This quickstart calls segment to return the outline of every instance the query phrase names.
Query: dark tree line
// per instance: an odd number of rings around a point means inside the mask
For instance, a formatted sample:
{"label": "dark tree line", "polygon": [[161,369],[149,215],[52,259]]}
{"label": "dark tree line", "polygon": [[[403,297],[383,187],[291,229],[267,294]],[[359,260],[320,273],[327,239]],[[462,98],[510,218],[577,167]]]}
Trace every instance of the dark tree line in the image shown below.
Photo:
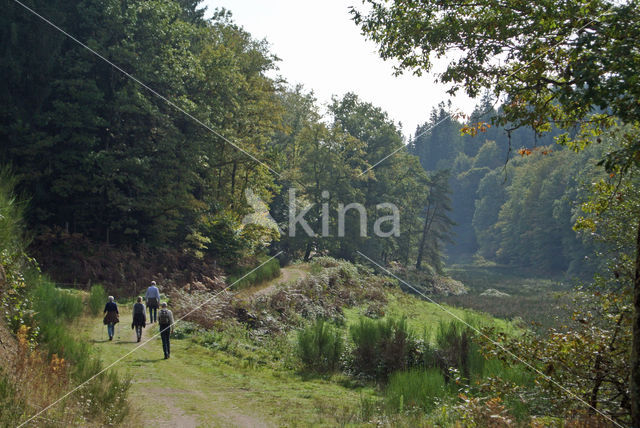
{"label": "dark tree line", "polygon": [[[416,158],[403,150],[371,171],[366,169],[404,144],[399,129],[384,112],[350,94],[334,101],[328,118],[321,118],[312,96],[266,75],[278,64],[264,42],[258,41],[232,21],[229,11],[217,10],[208,20],[196,0],[116,0],[50,1],[32,0],[27,5],[169,100],[170,104],[10,0],[0,20],[0,98],[0,163],[11,166],[23,192],[30,197],[28,220],[37,242],[78,235],[100,246],[168,249],[200,259],[210,257],[227,263],[277,247],[291,257],[308,257],[322,252],[353,260],[358,249],[384,261],[398,260],[414,264],[419,251],[421,263],[440,268],[441,241],[447,237],[447,226],[431,226],[429,239],[417,237],[436,195],[447,195],[438,187],[443,183],[423,172]],[[295,188],[300,205],[315,204],[305,218],[317,235],[279,236],[268,224],[243,225],[243,218],[255,210],[246,198],[247,191],[265,203],[273,216],[287,230],[289,188]],[[398,207],[401,233],[383,237],[375,235],[375,220],[393,214],[387,203]],[[361,226],[359,210],[350,208],[341,220],[338,206],[358,203],[364,207],[368,223]],[[339,222],[344,226],[344,237],[338,236]],[[378,225],[388,233],[391,222]],[[328,204],[328,215],[323,215],[323,204]],[[323,226],[331,233],[320,237]]]}

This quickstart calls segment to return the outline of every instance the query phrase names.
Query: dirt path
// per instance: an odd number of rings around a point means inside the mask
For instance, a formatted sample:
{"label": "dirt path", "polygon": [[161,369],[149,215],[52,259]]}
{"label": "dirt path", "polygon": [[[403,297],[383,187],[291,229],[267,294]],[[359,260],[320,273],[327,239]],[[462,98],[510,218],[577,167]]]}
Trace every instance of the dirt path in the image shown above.
{"label": "dirt path", "polygon": [[287,267],[281,268],[281,274],[279,277],[265,283],[239,291],[237,295],[240,299],[251,299],[272,293],[276,288],[279,285],[293,282],[300,278],[307,276],[310,273],[305,269],[298,266],[291,266]]}

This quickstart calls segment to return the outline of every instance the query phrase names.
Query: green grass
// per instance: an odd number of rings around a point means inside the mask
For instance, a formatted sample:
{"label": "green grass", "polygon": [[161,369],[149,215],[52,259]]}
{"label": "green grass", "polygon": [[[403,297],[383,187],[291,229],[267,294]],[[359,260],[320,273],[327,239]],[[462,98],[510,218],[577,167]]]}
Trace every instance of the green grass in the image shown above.
{"label": "green grass", "polygon": [[102,285],[97,284],[91,287],[88,299],[88,304],[90,311],[92,315],[98,315],[102,311],[107,300],[107,294]]}
{"label": "green grass", "polygon": [[254,286],[270,280],[279,276],[280,274],[280,267],[279,260],[276,258],[270,260],[260,267],[260,263],[264,263],[268,258],[264,257],[258,260],[258,264],[259,268],[252,272],[255,266],[242,269],[231,273],[227,278],[227,284],[231,285],[232,283],[235,290],[239,290]]}
{"label": "green grass", "polygon": [[[338,375],[310,378],[298,373],[279,358],[276,345],[267,342],[259,349],[249,349],[242,331],[230,332],[225,344],[206,346],[196,343],[199,333],[191,328],[194,338],[172,339],[171,359],[164,361],[159,337],[115,366],[121,374],[129,373],[133,378],[130,394],[132,404],[138,403],[137,416],[147,426],[176,423],[181,418],[191,419],[197,426],[215,427],[256,425],[260,423],[277,426],[339,426],[348,420],[354,420],[362,397],[374,397],[373,387],[352,387],[344,375]],[[135,347],[134,334],[127,324],[130,317],[130,310],[123,307],[114,342],[106,342],[106,332],[98,317],[88,318],[76,326],[78,334],[93,345],[105,365],[115,361]],[[149,337],[158,331],[156,326],[146,328],[145,336]],[[221,342],[222,336],[214,336],[213,343]]]}
{"label": "green grass", "polygon": [[[489,325],[507,333],[515,333],[519,330],[509,321],[492,317],[474,310],[453,307],[446,305],[438,305],[398,290],[390,290],[387,295],[388,302],[385,308],[385,318],[406,318],[409,328],[419,335],[426,334],[434,344],[433,332],[440,322],[455,319],[454,315],[466,321],[471,319],[475,325]],[[344,309],[346,324],[351,325],[357,323],[359,318],[366,311],[366,305]]]}
{"label": "green grass", "polygon": [[15,387],[8,376],[4,372],[0,371],[0,424],[5,427],[18,426],[25,418],[25,414],[29,413],[26,403],[17,397],[17,392]]}
{"label": "green grass", "polygon": [[431,411],[436,406],[437,400],[456,394],[455,386],[446,383],[443,375],[436,369],[412,369],[407,371],[400,371],[393,374],[390,378],[384,394],[384,404],[386,413],[401,413],[407,409],[418,408],[427,413]]}
{"label": "green grass", "polygon": [[[70,363],[69,378],[71,387],[101,372],[102,367],[98,359],[92,357],[90,344],[80,341],[69,327],[80,318],[84,311],[81,292],[56,288],[54,284],[41,276],[30,275],[30,285],[32,289],[29,294],[38,331],[37,337],[39,346],[50,355],[55,354]],[[75,400],[74,411],[81,411],[88,421],[106,424],[118,423],[125,417],[129,409],[126,399],[128,387],[128,380],[117,376],[115,372],[106,372],[97,376],[95,381],[83,388],[81,400]],[[7,390],[6,386],[2,386],[4,394]]]}
{"label": "green grass", "polygon": [[[387,414],[397,412],[389,420],[408,421],[399,410],[412,408],[434,411],[433,402],[442,403],[458,399],[443,379],[442,371],[432,367],[396,372],[390,376],[388,383],[376,384],[345,373],[329,373],[319,374],[300,369],[302,365],[296,353],[297,331],[254,339],[251,331],[236,322],[228,322],[221,331],[205,331],[192,324],[179,325],[172,343],[172,357],[168,360],[163,360],[160,340],[156,339],[116,365],[120,374],[130,374],[133,378],[130,393],[132,403],[146,403],[151,395],[155,406],[139,405],[134,418],[130,421],[134,426],[139,419],[149,426],[161,423],[177,425],[187,423],[202,426],[256,425],[260,423],[277,426],[368,426],[365,421],[380,416],[378,405]],[[509,333],[518,333],[518,329],[509,322],[466,309],[446,307],[446,311],[436,305],[395,289],[388,289],[384,317],[378,323],[388,323],[393,319],[405,319],[406,327],[419,338],[426,334],[427,340],[436,346],[439,326],[454,319],[449,311],[475,326],[490,325]],[[75,328],[91,344],[105,365],[115,361],[135,347],[134,332],[129,328],[130,308],[121,306],[121,322],[117,328],[115,341],[109,343],[99,317],[88,318]],[[529,381],[524,371],[505,367],[497,363],[483,361],[481,365],[471,357],[471,371],[475,374],[505,376],[518,383]],[[358,323],[367,306],[344,308],[345,322],[337,331],[347,338],[348,327]],[[145,336],[149,337],[158,331],[156,326],[146,328]]]}

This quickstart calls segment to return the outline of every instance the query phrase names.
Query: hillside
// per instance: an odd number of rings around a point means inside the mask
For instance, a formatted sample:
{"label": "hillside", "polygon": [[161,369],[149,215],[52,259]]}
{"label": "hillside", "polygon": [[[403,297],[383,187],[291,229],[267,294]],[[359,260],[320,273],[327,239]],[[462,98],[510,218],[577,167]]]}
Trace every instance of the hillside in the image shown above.
{"label": "hillside", "polygon": [[[184,427],[245,426],[332,426],[348,424],[371,426],[375,415],[363,414],[363,403],[380,401],[383,397],[379,385],[371,380],[353,378],[345,373],[312,374],[301,366],[295,351],[297,330],[281,325],[282,333],[260,333],[254,328],[232,322],[211,330],[204,330],[191,322],[181,322],[176,327],[170,360],[163,360],[159,338],[155,338],[115,365],[118,371],[132,377],[130,400],[134,409],[134,420],[146,426],[161,423]],[[121,304],[121,322],[113,342],[108,341],[99,317],[86,318],[73,327],[81,338],[90,343],[105,365],[109,365],[136,348],[135,335],[128,324],[130,317],[130,304]],[[434,305],[402,292],[395,286],[390,286],[379,298],[387,301],[379,307],[391,317],[407,317],[412,330],[419,332],[436,327],[439,322],[450,320],[450,315]],[[284,268],[282,277],[256,288],[243,290],[236,295],[238,305],[249,300],[256,309],[260,300],[298,287],[305,279],[326,277],[331,267],[321,269],[305,265],[296,265],[291,268]],[[344,326],[355,325],[369,308],[369,303],[344,306]],[[483,317],[486,321],[504,330],[513,330],[508,323]],[[157,326],[149,326],[144,332],[143,341],[157,334]],[[459,317],[480,316],[460,309],[448,308]],[[153,397],[153,405],[149,405],[149,396]]]}
{"label": "hillside", "polygon": [[[295,1],[183,0],[8,0],[0,17],[0,387],[0,427],[215,426],[539,427],[640,427],[640,147],[640,2],[604,0],[537,2],[367,0],[348,7],[340,2],[317,2],[303,9]],[[177,318],[173,357],[160,359],[156,326],[148,326],[142,346],[132,341],[130,305],[153,283]],[[113,340],[114,297],[123,311]],[[105,307],[109,341],[100,321]]]}

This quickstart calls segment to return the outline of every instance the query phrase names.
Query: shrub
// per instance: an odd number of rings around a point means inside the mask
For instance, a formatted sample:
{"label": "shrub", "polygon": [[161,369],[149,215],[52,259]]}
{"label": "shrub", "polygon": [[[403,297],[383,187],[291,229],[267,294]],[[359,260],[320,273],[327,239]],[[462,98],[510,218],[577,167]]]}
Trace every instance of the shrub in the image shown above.
{"label": "shrub", "polygon": [[[0,426],[16,426],[27,415],[32,414],[59,398],[76,383],[83,382],[102,370],[100,362],[91,358],[87,344],[79,342],[76,338],[70,335],[64,323],[79,317],[83,310],[82,298],[70,291],[59,289],[41,276],[34,262],[23,252],[26,246],[22,226],[22,205],[17,203],[13,190],[14,181],[9,178],[5,169],[0,168],[0,302],[6,310],[5,315],[10,326],[17,336],[17,345],[16,355],[9,355],[8,361],[3,361],[3,368],[0,372]],[[97,426],[110,426],[121,422],[129,409],[126,399],[130,381],[120,379],[115,372],[102,374],[84,387],[82,395],[66,398],[63,406],[56,406],[47,413],[57,425],[66,426],[80,425]],[[40,419],[41,425],[46,426],[52,425]]]}
{"label": "shrub", "polygon": [[418,408],[427,412],[435,407],[438,398],[443,398],[452,392],[447,385],[444,377],[438,369],[431,369],[413,369],[406,371],[399,371],[391,374],[384,395],[384,407],[388,413],[404,412],[407,409]]}
{"label": "shrub", "polygon": [[382,363],[382,369],[384,377],[397,370],[405,369],[408,367],[411,357],[416,349],[416,339],[413,334],[409,331],[406,318],[397,319],[390,318],[379,322],[381,333],[381,340],[380,347]]}
{"label": "shrub", "polygon": [[339,366],[340,360],[344,347],[342,336],[340,331],[334,328],[323,320],[318,318],[315,323],[298,332],[298,354],[305,367],[317,372],[323,373],[335,371]]}
{"label": "shrub", "polygon": [[[92,358],[87,344],[76,340],[69,332],[64,322],[69,322],[81,315],[83,309],[82,300],[79,295],[75,295],[67,290],[58,289],[51,283],[41,278],[33,292],[33,307],[36,312],[35,318],[40,330],[40,338],[53,359],[59,358],[72,364],[69,368],[69,373],[74,380],[82,382],[94,376],[102,370],[101,362]],[[130,379],[122,379],[114,372],[104,372],[87,384],[83,389],[84,400],[78,403],[81,407],[82,413],[91,420],[99,420],[108,425],[114,424],[123,420],[129,410],[126,399],[130,383]]]}
{"label": "shrub", "polygon": [[235,317],[236,312],[233,303],[232,294],[228,293],[220,293],[216,294],[206,291],[196,291],[190,293],[184,290],[178,290],[171,293],[172,310],[176,319],[180,318],[185,321],[189,321],[207,329],[215,328],[222,320]]}
{"label": "shrub", "polygon": [[354,344],[353,355],[353,367],[355,371],[373,377],[384,379],[391,373],[397,370],[406,369],[414,358],[418,343],[414,335],[408,328],[405,317],[399,319],[373,320],[362,317],[357,324],[351,327],[350,332]]}
{"label": "shrub", "polygon": [[[423,362],[425,367],[439,367],[442,371],[444,376],[448,381],[450,374],[448,369],[453,368],[459,372],[460,377],[468,382],[474,379],[479,379],[484,376],[486,360],[482,354],[478,345],[473,341],[475,334],[473,330],[468,326],[457,320],[444,321],[440,320],[436,333],[435,342],[437,350],[427,357],[426,354]],[[474,320],[470,319],[466,322],[471,325],[475,324]]]}
{"label": "shrub", "polygon": [[97,315],[101,312],[108,297],[105,290],[102,286],[97,284],[91,287],[89,296],[88,303],[89,308],[92,315]]}
{"label": "shrub", "polygon": [[354,344],[353,355],[353,367],[356,372],[363,373],[372,376],[376,374],[378,368],[379,360],[378,346],[380,339],[380,332],[378,326],[379,323],[371,319],[361,318],[358,323],[350,328],[351,338]]}
{"label": "shrub", "polygon": [[74,294],[67,290],[56,288],[54,284],[42,278],[36,286],[33,292],[34,310],[38,313],[36,317],[41,327],[46,324],[56,324],[61,320],[70,321],[81,315],[83,308],[82,300],[79,296]]}
{"label": "shrub", "polygon": [[21,253],[24,247],[23,226],[23,218],[24,204],[18,201],[15,194],[15,189],[17,180],[11,175],[10,170],[6,167],[0,167],[0,253],[5,253],[11,255],[16,255]]}

